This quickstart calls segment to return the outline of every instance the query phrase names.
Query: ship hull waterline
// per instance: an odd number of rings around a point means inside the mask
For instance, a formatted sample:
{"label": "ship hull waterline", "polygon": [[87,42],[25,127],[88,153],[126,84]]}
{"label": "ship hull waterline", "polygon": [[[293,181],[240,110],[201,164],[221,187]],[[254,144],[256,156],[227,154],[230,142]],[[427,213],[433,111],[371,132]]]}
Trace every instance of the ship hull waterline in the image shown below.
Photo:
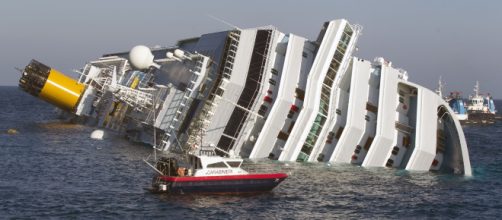
{"label": "ship hull waterline", "polygon": [[165,176],[159,175],[155,177],[152,191],[158,193],[181,194],[189,193],[216,194],[235,194],[256,193],[267,192],[273,189],[289,176],[283,173],[271,173],[269,174],[256,174],[234,175],[223,176],[181,177]]}

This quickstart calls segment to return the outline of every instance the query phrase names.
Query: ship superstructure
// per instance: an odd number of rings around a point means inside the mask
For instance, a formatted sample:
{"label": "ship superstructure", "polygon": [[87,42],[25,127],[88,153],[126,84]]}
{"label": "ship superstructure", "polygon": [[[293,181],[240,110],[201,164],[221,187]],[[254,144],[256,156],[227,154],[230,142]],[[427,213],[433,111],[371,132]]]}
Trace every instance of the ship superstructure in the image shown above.
{"label": "ship superstructure", "polygon": [[466,106],[467,112],[469,116],[469,120],[465,123],[474,124],[478,123],[483,124],[492,124],[499,120],[500,120],[500,116],[497,115],[497,111],[495,107],[494,101],[490,94],[483,95],[480,92],[479,82],[477,81],[473,91],[475,92],[469,98],[468,103]]}
{"label": "ship superstructure", "polygon": [[479,82],[477,81],[473,91],[474,91],[474,94],[469,97],[469,104],[467,105],[467,109],[469,113],[482,113],[495,115],[497,111],[496,111],[494,103],[492,98],[489,94],[484,96],[480,93]]}
{"label": "ship superstructure", "polygon": [[464,101],[462,97],[460,92],[456,91],[452,92],[447,96],[443,96],[444,83],[442,82],[442,78],[440,77],[438,84],[438,86],[435,92],[447,102],[455,114],[454,114],[460,122],[466,122],[467,119],[468,121],[468,115],[465,102]]}
{"label": "ship superstructure", "polygon": [[212,146],[221,154],[236,155],[247,158],[269,158],[284,161],[302,161],[358,164],[367,167],[393,167],[417,171],[439,170],[471,175],[469,156],[463,132],[448,103],[432,91],[410,82],[406,71],[393,67],[391,62],[381,58],[370,61],[355,57],[356,46],[362,27],[341,19],[324,23],[316,41],[293,34],[284,34],[272,26],[217,32],[179,41],[176,46],[167,48],[148,48],[140,45],[129,52],[109,54],[87,64],[82,70],[79,80],[73,80],[36,61],[32,61],[24,70],[19,84],[24,90],[56,105],[89,124],[127,134],[130,139],[153,144],[152,131],[159,150],[179,149],[193,149],[199,146]]}

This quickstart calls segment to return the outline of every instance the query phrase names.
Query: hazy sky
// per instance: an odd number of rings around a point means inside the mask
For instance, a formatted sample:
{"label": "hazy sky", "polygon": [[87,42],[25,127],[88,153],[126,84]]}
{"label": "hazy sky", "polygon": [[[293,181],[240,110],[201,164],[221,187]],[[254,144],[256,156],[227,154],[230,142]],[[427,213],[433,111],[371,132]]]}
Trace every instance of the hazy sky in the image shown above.
{"label": "hazy sky", "polygon": [[79,69],[88,61],[95,59],[106,53],[126,51],[138,44],[170,46],[180,39],[225,30],[229,27],[209,17],[213,15],[242,28],[273,25],[285,33],[294,33],[311,39],[315,39],[324,21],[345,18],[364,27],[362,35],[359,40],[357,56],[366,59],[382,56],[393,62],[394,66],[408,70],[410,81],[435,89],[439,75],[443,76],[448,91],[455,90],[463,91],[465,97],[471,92],[476,80],[480,81],[482,91],[491,92],[496,99],[502,99],[502,63],[500,55],[502,51],[502,1],[443,1],[439,0],[421,1],[373,1],[352,0],[336,1],[275,1],[271,0],[227,1],[128,1],[112,0],[105,1],[91,0],[79,1],[59,0],[33,1],[21,0],[7,0],[0,4],[0,85],[17,85],[19,74],[13,67],[23,67],[33,58],[72,76],[72,69]]}

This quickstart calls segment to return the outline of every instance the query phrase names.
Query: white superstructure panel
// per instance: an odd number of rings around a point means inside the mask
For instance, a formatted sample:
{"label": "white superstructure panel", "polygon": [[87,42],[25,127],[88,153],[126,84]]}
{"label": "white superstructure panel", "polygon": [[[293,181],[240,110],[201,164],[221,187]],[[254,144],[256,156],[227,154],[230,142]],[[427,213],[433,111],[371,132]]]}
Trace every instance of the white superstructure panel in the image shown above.
{"label": "white superstructure panel", "polygon": [[415,143],[414,150],[406,166],[406,170],[421,171],[428,171],[434,158],[436,155],[436,144],[437,120],[437,112],[438,108],[437,101],[440,98],[435,93],[427,89],[419,88],[418,90],[417,115],[415,139]]}
{"label": "white superstructure panel", "polygon": [[279,158],[282,161],[294,161],[296,160],[307,137],[310,127],[313,123],[319,109],[321,90],[323,81],[335,52],[339,40],[343,31],[343,27],[347,22],[343,20],[330,21],[321,44],[318,50],[308,77],[303,108],[298,117],[296,123],[297,126],[294,126]]}
{"label": "white superstructure panel", "polygon": [[348,101],[348,105],[347,120],[344,131],[341,136],[333,153],[329,161],[332,162],[338,162],[349,163],[355,148],[362,136],[365,130],[366,122],[365,118],[366,114],[366,104],[368,100],[368,96],[369,86],[368,82],[370,75],[371,63],[367,61],[361,61],[357,58],[353,58],[351,87],[350,92],[350,97]]}
{"label": "white superstructure panel", "polygon": [[379,98],[379,108],[377,118],[377,127],[375,137],[365,158],[362,164],[365,167],[380,167],[385,166],[387,158],[391,151],[393,146],[396,131],[395,126],[395,115],[396,113],[395,108],[397,104],[398,96],[397,90],[399,73],[396,69],[386,66],[382,66],[381,72]]}
{"label": "white superstructure panel", "polygon": [[[234,146],[235,153],[239,155],[242,148],[245,142],[250,141],[256,139],[257,134],[252,132],[256,132],[257,129],[263,131],[261,124],[263,124],[262,120],[258,118],[258,113],[260,106],[265,104],[264,97],[269,95],[267,90],[273,90],[274,85],[270,84],[270,79],[272,79],[272,70],[276,62],[282,63],[283,55],[277,54],[276,49],[278,44],[285,36],[284,34],[276,30],[272,30],[271,38],[270,42],[270,46],[268,50],[268,54],[263,54],[268,57],[264,67],[262,79],[259,94],[250,110],[255,114],[249,114],[238,138]],[[273,101],[272,106],[274,106],[277,101]],[[274,99],[274,96],[271,97]],[[279,83],[275,83],[276,85]]]}
{"label": "white superstructure panel", "polygon": [[249,157],[252,158],[260,158],[267,157],[273,148],[275,140],[282,127],[288,113],[295,100],[294,95],[299,79],[302,61],[302,55],[306,39],[292,34],[290,34],[282,71],[277,98],[270,112],[261,132]]}
{"label": "white superstructure panel", "polygon": [[257,33],[256,29],[241,30],[238,48],[236,52],[232,73],[229,79],[223,79],[225,85],[224,88],[225,90],[222,97],[216,97],[215,100],[218,104],[216,108],[213,112],[214,116],[211,121],[211,122],[206,131],[203,141],[204,141],[203,145],[217,145],[220,138],[225,128],[243,89],[245,84],[253,50],[256,34]]}

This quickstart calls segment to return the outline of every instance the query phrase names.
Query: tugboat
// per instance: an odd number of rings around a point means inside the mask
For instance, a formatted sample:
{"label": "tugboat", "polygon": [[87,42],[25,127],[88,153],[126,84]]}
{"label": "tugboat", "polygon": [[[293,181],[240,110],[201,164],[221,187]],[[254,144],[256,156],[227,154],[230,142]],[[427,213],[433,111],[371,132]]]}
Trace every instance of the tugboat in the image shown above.
{"label": "tugboat", "polygon": [[477,80],[474,90],[474,94],[469,97],[469,102],[467,106],[467,111],[469,115],[469,123],[476,123],[491,124],[495,123],[496,119],[497,119],[496,115],[497,111],[495,108],[494,102],[492,98],[489,94],[484,96],[480,92],[479,86],[479,82]]}
{"label": "tugboat", "polygon": [[185,193],[227,193],[231,194],[254,193],[270,191],[289,176],[285,173],[249,173],[241,168],[244,159],[239,158],[223,157],[216,154],[214,148],[204,150],[200,149],[195,153],[189,153],[185,155],[179,154],[173,154],[167,157],[162,157],[157,161],[155,167],[148,163],[158,173],[153,177],[152,184],[152,191],[158,193],[184,194]]}

